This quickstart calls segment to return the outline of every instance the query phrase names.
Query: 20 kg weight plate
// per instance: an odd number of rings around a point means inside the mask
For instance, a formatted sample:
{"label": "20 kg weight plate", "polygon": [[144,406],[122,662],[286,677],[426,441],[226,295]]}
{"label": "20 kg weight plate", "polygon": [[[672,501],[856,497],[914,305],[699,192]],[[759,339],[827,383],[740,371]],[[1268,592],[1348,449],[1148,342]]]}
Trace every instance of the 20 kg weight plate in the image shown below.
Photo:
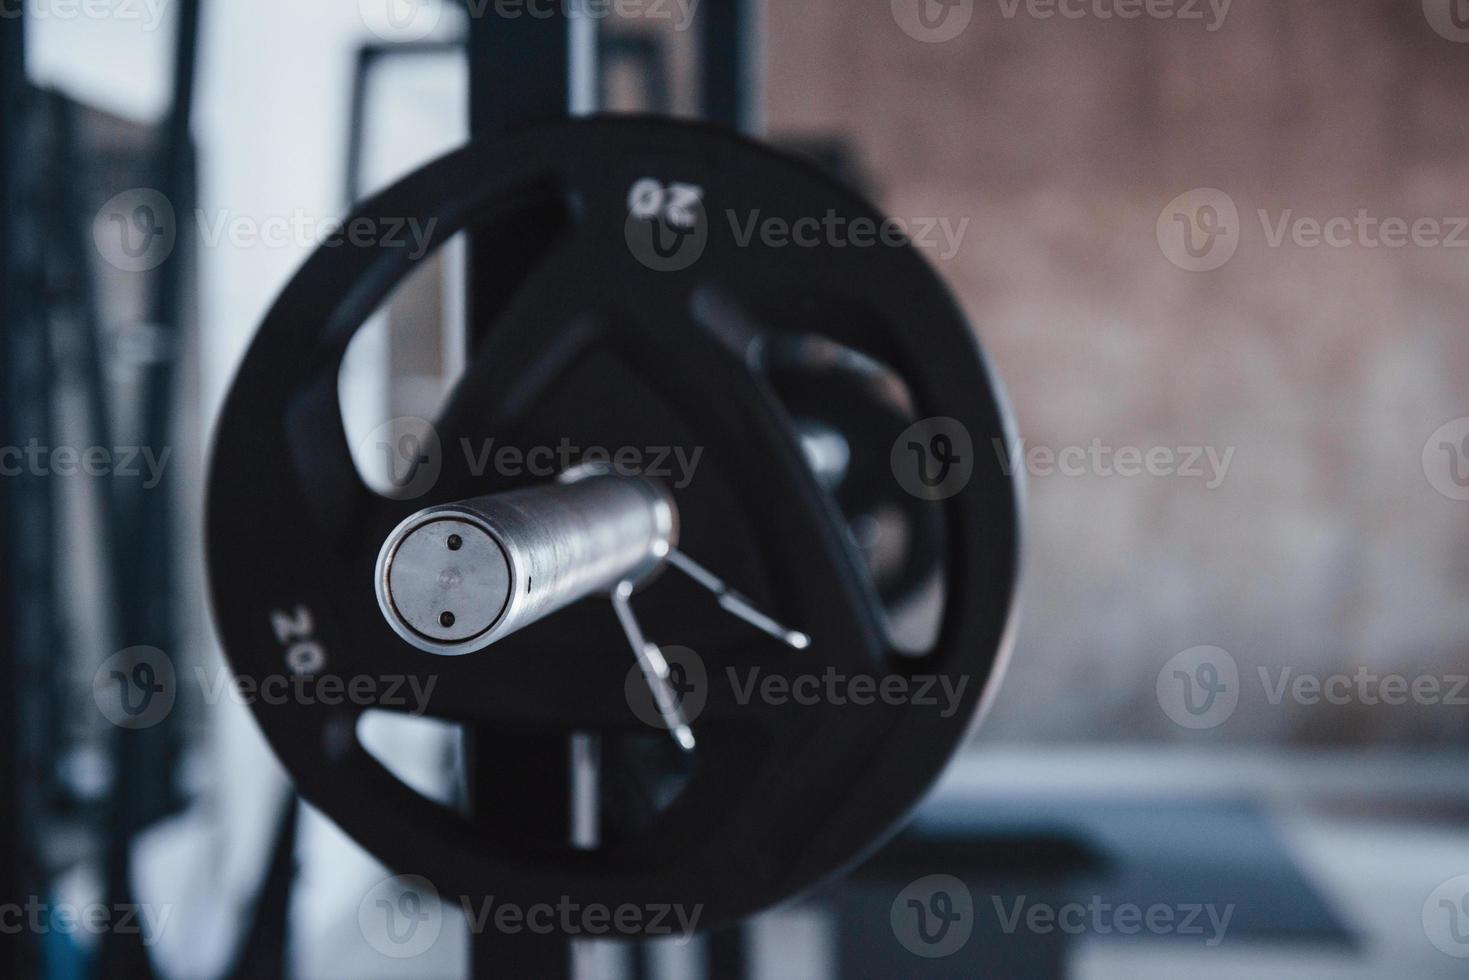
{"label": "20 kg weight plate", "polygon": [[[472,359],[435,429],[440,452],[410,501],[375,494],[355,471],[335,390],[341,361],[354,332],[423,257],[382,237],[346,239],[311,256],[274,305],[245,358],[218,424],[208,492],[208,561],[216,623],[234,671],[254,681],[292,673],[359,697],[256,700],[252,710],[303,795],[396,871],[425,876],[445,896],[495,896],[499,903],[701,907],[701,928],[745,916],[808,887],[857,859],[902,821],[971,730],[994,686],[1011,615],[1019,552],[1016,484],[987,453],[968,460],[964,483],[921,503],[941,517],[945,601],[935,643],[918,657],[889,643],[874,590],[832,497],[805,462],[793,419],[758,363],[763,346],[791,336],[817,336],[887,366],[906,385],[916,419],[951,419],[977,448],[1008,437],[1004,404],[965,318],[927,263],[908,245],[778,241],[761,228],[881,227],[881,214],[812,168],[712,128],[646,120],[593,120],[545,126],[444,156],[362,205],[352,218],[380,230],[414,219],[437,247],[463,229],[473,232],[476,307]],[[777,617],[812,636],[811,648],[795,652],[716,612],[708,596],[668,575],[634,599],[650,636],[691,650],[698,748],[692,759],[668,758],[626,692],[631,659],[607,604],[589,599],[473,655],[446,659],[417,650],[389,629],[374,604],[374,558],[388,531],[419,508],[535,483],[533,474],[474,465],[489,438],[498,447],[633,447],[698,464],[669,472],[685,549]],[[474,730],[481,781],[515,769],[493,734],[564,740],[570,732],[598,732],[605,741],[600,847],[572,848],[565,826],[519,826],[495,816],[530,804],[524,779],[476,789],[497,806],[470,816],[418,796],[361,746],[355,726],[364,709],[407,710],[404,691],[424,692],[426,713]],[[899,487],[926,475],[893,472]],[[902,418],[881,439],[899,440]]]}

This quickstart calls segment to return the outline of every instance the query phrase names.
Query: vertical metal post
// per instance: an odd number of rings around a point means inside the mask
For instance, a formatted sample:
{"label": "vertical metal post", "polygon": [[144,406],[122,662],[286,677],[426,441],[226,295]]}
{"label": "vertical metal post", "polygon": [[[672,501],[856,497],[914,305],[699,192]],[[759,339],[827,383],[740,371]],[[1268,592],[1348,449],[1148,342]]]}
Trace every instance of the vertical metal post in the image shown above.
{"label": "vertical metal post", "polygon": [[738,924],[709,935],[707,980],[744,980],[748,976],[749,965],[744,924]]}
{"label": "vertical metal post", "polygon": [[[0,476],[0,561],[6,566],[0,570],[0,727],[0,790],[6,801],[0,812],[0,902],[22,901],[32,886],[32,854],[26,826],[29,776],[25,766],[27,731],[19,715],[22,696],[18,685],[22,677],[17,617],[18,563],[16,549],[17,491],[14,480]],[[21,201],[17,171],[26,94],[24,50],[24,16],[0,18],[0,446],[20,446],[23,442],[15,403],[20,397],[11,382],[16,369],[14,343],[26,317],[22,305],[29,299],[18,276],[19,208]],[[35,975],[34,945],[24,932],[6,932],[0,940],[3,945],[0,961],[10,976]]]}
{"label": "vertical metal post", "polygon": [[702,9],[703,22],[701,36],[702,50],[703,106],[705,119],[745,133],[755,133],[759,127],[757,13],[753,0],[705,0]]}
{"label": "vertical metal post", "polygon": [[[596,99],[595,20],[577,16],[560,3],[550,16],[499,17],[493,4],[471,7],[468,42],[471,137],[492,138],[527,124],[591,110]],[[471,810],[490,832],[534,833],[548,827],[564,827],[570,837],[575,817],[573,747],[566,742],[481,725],[467,734],[466,760]],[[558,937],[485,935],[471,938],[471,975],[475,977],[535,977],[539,980],[570,980],[574,975],[571,944]],[[470,235],[469,250],[468,338],[469,351],[514,290],[523,270]],[[514,793],[515,807],[503,806],[506,792]]]}
{"label": "vertical metal post", "polygon": [[[470,137],[493,137],[533,123],[593,111],[597,96],[596,19],[572,14],[574,0],[567,0],[531,16],[496,16],[496,4],[471,5],[468,50],[470,90]],[[467,307],[470,347],[517,288],[526,271],[513,255],[486,247],[471,235],[469,245],[470,294]]]}
{"label": "vertical metal post", "polygon": [[[187,219],[193,208],[195,174],[191,127],[202,0],[182,0],[178,6],[172,73],[172,102],[165,124],[157,167],[157,188],[174,208],[177,235],[175,250],[162,264],[152,284],[149,312],[158,336],[157,359],[147,370],[140,442],[155,449],[169,444],[175,435],[177,362],[186,346],[181,342],[184,284],[191,269]],[[172,656],[176,652],[176,611],[172,603],[174,550],[172,481],[165,480],[151,489],[135,488],[130,517],[117,545],[137,574],[118,581],[119,617],[124,643],[156,646]],[[114,731],[114,783],[106,865],[106,883],[110,902],[130,902],[130,849],[136,834],[175,806],[173,775],[177,724],[171,719],[155,727],[136,731]],[[104,936],[100,958],[103,975],[147,976],[146,950],[112,932]]]}

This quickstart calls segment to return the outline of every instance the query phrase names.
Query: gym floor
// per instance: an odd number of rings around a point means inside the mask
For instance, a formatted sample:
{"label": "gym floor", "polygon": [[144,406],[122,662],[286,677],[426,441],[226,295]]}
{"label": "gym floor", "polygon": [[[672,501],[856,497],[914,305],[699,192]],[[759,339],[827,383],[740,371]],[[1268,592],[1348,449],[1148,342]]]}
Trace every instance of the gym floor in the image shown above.
{"label": "gym floor", "polygon": [[1461,977],[1463,968],[1423,941],[1422,900],[1445,879],[1446,870],[1469,861],[1469,766],[1456,751],[1427,754],[1384,751],[1335,751],[1202,753],[1197,751],[1120,750],[1116,751],[1022,751],[991,753],[962,770],[963,778],[1035,796],[1061,792],[1126,798],[1189,795],[1250,800],[1264,810],[1290,859],[1353,936],[1349,946],[1324,946],[1249,936],[1208,949],[1184,949],[1167,941],[1134,944],[1096,938],[1082,941],[1070,955],[1068,975],[1089,980],[1149,980],[1182,976],[1205,978],[1376,978],[1396,974],[1428,978]]}

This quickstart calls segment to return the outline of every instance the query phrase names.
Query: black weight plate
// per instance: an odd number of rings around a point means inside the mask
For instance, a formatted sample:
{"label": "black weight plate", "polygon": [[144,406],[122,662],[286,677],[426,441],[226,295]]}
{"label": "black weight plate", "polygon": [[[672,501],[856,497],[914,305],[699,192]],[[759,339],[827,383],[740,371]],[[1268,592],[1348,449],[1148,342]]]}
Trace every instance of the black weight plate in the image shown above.
{"label": "black weight plate", "polygon": [[[407,646],[384,623],[373,598],[372,561],[389,528],[419,508],[527,483],[470,466],[460,440],[529,446],[681,447],[703,453],[695,477],[676,489],[686,550],[782,620],[813,635],[811,649],[792,652],[724,615],[679,576],[666,575],[634,600],[652,639],[697,649],[707,673],[696,751],[681,794],[643,826],[608,827],[605,846],[582,852],[559,842],[560,827],[541,837],[498,831],[414,794],[360,746],[354,726],[365,706],[298,697],[254,702],[253,711],[302,794],[396,871],[428,877],[443,895],[494,896],[501,904],[699,905],[705,927],[741,918],[812,885],[858,858],[899,824],[971,730],[994,687],[1011,617],[1019,550],[1017,486],[986,453],[975,453],[968,483],[942,502],[946,607],[933,653],[918,660],[888,649],[877,603],[835,506],[803,462],[792,422],[756,365],[759,346],[784,335],[818,334],[891,366],[909,388],[920,416],[957,419],[977,447],[1009,437],[1002,399],[967,323],[934,273],[911,247],[781,247],[742,235],[750,220],[882,219],[871,207],[812,168],[713,128],[642,119],[598,119],[545,126],[448,154],[362,205],[354,216],[386,229],[410,217],[431,230],[434,247],[470,228],[479,254],[475,352],[437,428],[443,465],[428,491],[408,502],[370,492],[353,467],[336,397],[337,372],[351,336],[421,258],[382,239],[345,242],[312,255],[274,305],[241,366],[217,427],[207,509],[208,567],[217,628],[236,674],[254,681],[302,670],[311,682],[434,681],[429,715],[561,738],[569,731],[645,732],[622,691],[631,660],[606,603],[590,599],[470,657],[439,658]],[[910,679],[909,695],[866,704],[823,696],[803,705],[739,694],[752,668],[766,678]],[[685,212],[629,215],[635,184],[649,180],[676,191]]]}

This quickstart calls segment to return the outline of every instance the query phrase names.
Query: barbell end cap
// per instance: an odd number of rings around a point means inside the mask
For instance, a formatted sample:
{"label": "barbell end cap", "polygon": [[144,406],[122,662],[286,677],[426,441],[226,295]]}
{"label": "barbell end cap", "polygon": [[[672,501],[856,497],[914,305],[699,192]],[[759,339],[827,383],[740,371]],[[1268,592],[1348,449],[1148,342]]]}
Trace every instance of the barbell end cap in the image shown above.
{"label": "barbell end cap", "polygon": [[427,511],[406,520],[389,536],[379,554],[375,579],[379,608],[393,631],[416,648],[440,655],[466,655],[484,648],[510,604],[513,578],[508,557],[496,536],[470,514],[449,507]]}

